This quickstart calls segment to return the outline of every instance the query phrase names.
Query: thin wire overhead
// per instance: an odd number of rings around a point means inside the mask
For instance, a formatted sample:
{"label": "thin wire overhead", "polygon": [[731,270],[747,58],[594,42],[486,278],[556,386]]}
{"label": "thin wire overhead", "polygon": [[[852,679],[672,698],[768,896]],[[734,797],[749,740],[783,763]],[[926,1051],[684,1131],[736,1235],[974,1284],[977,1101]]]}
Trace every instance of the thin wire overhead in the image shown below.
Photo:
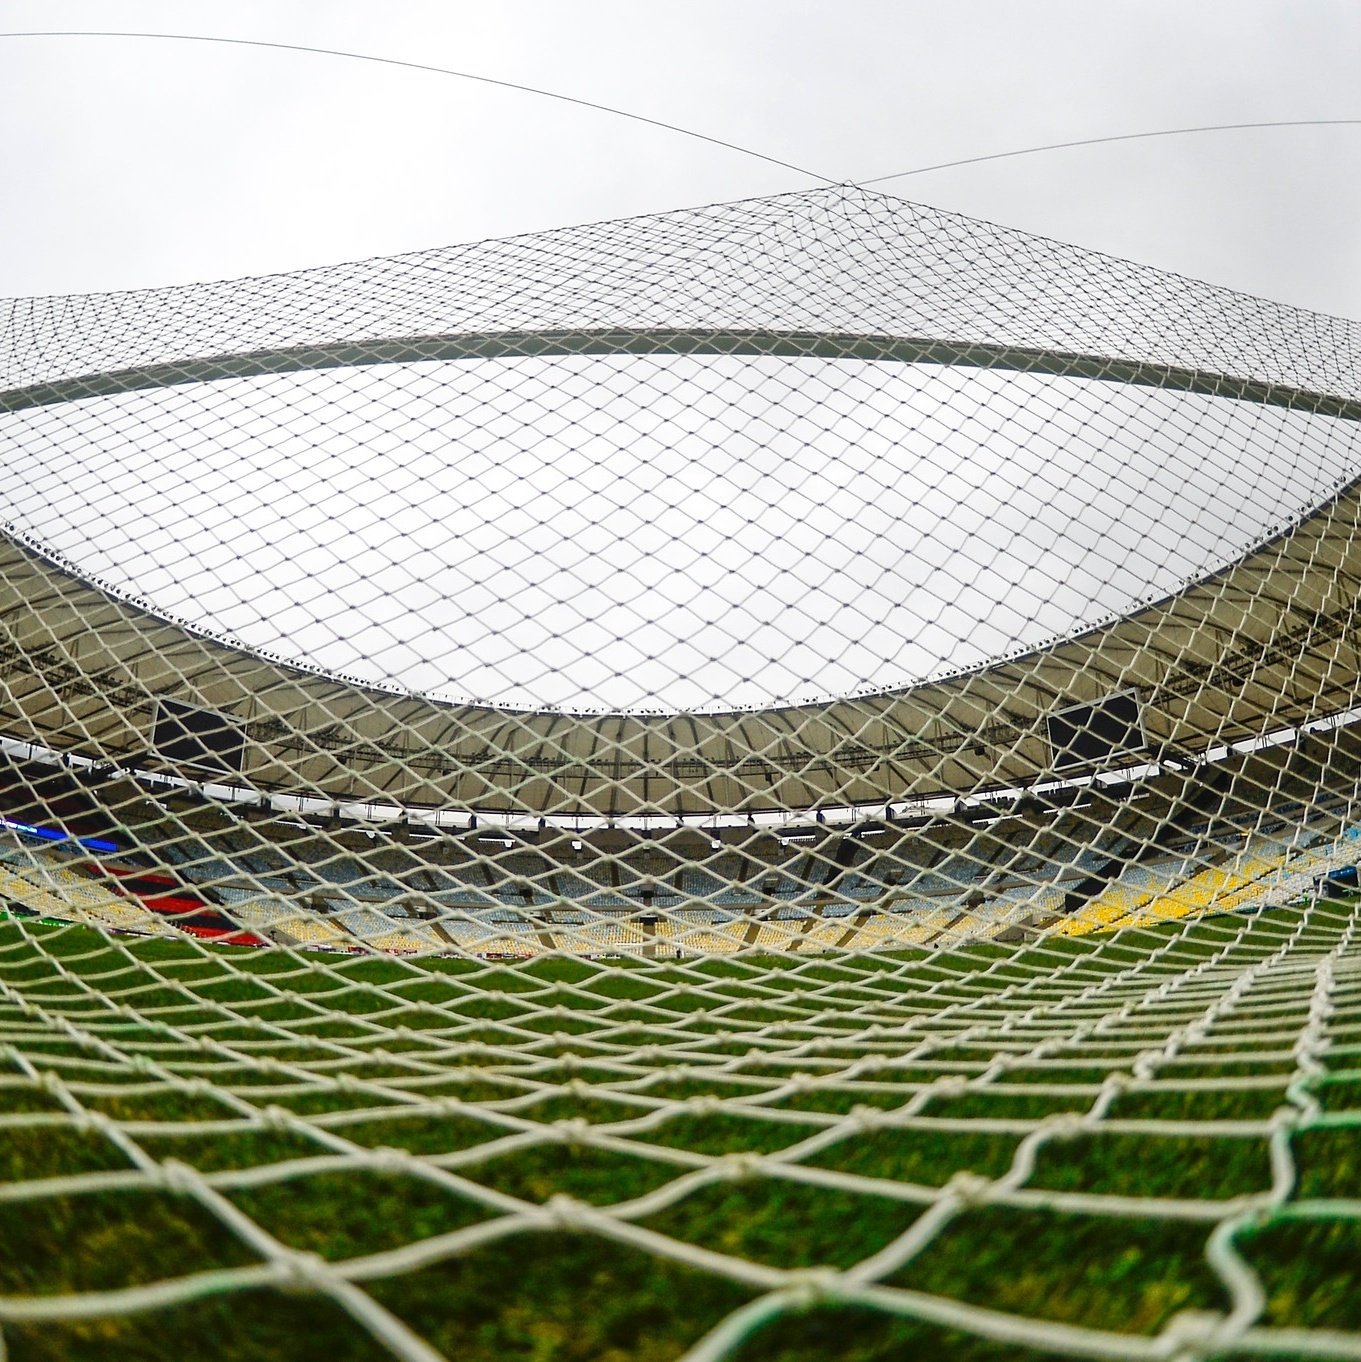
{"label": "thin wire overhead", "polygon": [[367,53],[302,44],[211,35],[164,32],[109,30],[36,30],[0,32],[0,39],[65,37],[131,39],[196,43],[293,52],[333,57],[444,76],[524,93],[608,114],[653,127],[741,154],[830,185],[838,182],[834,179],[784,160],[708,134],[624,109],[530,85],[440,66]]}
{"label": "thin wire overhead", "polygon": [[960,167],[1054,151],[1141,140],[1197,134],[1260,129],[1338,126],[1361,126],[1361,118],[1345,119],[1311,119],[1262,121],[1207,125],[1129,133],[1051,143],[956,159],[857,181],[863,187],[885,183],[892,180]]}
{"label": "thin wire overhead", "polygon": [[23,30],[0,32],[0,39],[65,37],[131,39],[196,43],[293,52],[352,60],[446,76],[528,94],[605,113],[739,153],[825,184],[868,186],[939,171],[1061,150],[1179,136],[1234,131],[1336,126],[1361,126],[1361,118],[1275,120],[1240,122],[1134,132],[1042,144],[950,160],[859,180],[830,176],[758,150],[687,127],[614,106],[534,86],[447,67],[366,53],[304,44],[213,35],[131,30]]}

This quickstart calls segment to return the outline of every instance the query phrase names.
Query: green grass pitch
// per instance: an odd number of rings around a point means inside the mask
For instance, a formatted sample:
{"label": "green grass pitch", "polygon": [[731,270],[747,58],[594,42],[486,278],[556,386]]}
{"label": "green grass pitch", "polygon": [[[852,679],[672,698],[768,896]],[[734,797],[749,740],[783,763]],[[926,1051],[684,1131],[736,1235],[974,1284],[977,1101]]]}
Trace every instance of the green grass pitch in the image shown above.
{"label": "green grass pitch", "polygon": [[[373,1259],[361,1289],[435,1351],[467,1362],[650,1362],[676,1358],[764,1291],[730,1265],[848,1272],[901,1239],[947,1187],[973,1191],[914,1256],[877,1279],[883,1286],[1032,1319],[1149,1338],[1182,1311],[1228,1313],[1233,1302],[1205,1247],[1235,1201],[1273,1188],[1272,1113],[1291,1112],[1289,1195],[1234,1240],[1265,1292],[1262,1325],[1361,1330],[1361,977],[1344,936],[1356,903],[1338,902],[1011,949],[980,945],[937,954],[670,961],[382,959],[217,948],[14,919],[0,927],[0,1296],[8,1302],[117,1292],[225,1269],[218,1287],[180,1301],[4,1325],[11,1362],[156,1362],[167,1359],[375,1362],[395,1355],[326,1292],[242,1281],[269,1253],[157,1168],[186,1166],[268,1241],[339,1264]],[[1033,1358],[1043,1353],[821,1293],[813,1285],[725,1351],[735,1362]],[[1334,951],[1335,978],[1324,1031],[1308,1031],[1320,960]],[[1038,1129],[1032,1168],[1001,1201],[978,1194],[1014,1169],[1020,1145]],[[644,1235],[612,1235],[570,1210],[581,1203]],[[448,1242],[419,1263],[397,1261],[405,1248]],[[1300,1037],[1321,1035],[1314,1064],[1301,1064]],[[522,1216],[541,1206],[568,1208],[558,1220]]]}

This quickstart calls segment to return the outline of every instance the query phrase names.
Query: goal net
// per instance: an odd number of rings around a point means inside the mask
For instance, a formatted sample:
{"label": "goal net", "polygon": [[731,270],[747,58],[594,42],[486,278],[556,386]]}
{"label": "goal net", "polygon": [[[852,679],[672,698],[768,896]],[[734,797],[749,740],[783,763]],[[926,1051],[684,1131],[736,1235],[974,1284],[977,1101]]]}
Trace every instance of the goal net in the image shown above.
{"label": "goal net", "polygon": [[752,1358],[1361,1356],[1357,913],[1361,536],[1361,339],[1355,325],[845,186],[229,283],[3,303],[0,411],[0,1331],[13,1358]]}

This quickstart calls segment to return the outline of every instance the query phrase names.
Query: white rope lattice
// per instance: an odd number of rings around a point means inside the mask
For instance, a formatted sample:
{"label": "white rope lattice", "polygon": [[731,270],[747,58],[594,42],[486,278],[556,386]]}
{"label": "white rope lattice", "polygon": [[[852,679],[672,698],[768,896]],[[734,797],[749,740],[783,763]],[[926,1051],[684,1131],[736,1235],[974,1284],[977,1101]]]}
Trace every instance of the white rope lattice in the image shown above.
{"label": "white rope lattice", "polygon": [[179,1357],[211,1342],[223,1357],[891,1357],[915,1350],[1108,1358],[1361,1357],[1361,1325],[1345,1285],[1361,1231],[1352,1137],[1361,993],[1356,932],[1360,348],[1352,326],[854,189],[833,189],[226,285],[7,304],[1,352],[0,731],[0,1152],[0,1324],[13,1357]]}

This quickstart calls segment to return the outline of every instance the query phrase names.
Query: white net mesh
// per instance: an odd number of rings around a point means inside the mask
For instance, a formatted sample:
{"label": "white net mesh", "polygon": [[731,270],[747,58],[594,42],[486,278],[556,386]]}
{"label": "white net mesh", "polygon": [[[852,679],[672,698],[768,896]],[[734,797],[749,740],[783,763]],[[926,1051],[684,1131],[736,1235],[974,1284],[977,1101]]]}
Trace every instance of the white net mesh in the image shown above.
{"label": "white net mesh", "polygon": [[0,746],[0,1019],[9,1071],[1,1080],[0,1321],[14,1357],[489,1357],[890,1358],[914,1348],[967,1356],[1361,1356],[1355,1090],[1358,641],[1361,344],[1352,326],[858,190],[833,189],[226,285],[7,303],[0,359]]}

